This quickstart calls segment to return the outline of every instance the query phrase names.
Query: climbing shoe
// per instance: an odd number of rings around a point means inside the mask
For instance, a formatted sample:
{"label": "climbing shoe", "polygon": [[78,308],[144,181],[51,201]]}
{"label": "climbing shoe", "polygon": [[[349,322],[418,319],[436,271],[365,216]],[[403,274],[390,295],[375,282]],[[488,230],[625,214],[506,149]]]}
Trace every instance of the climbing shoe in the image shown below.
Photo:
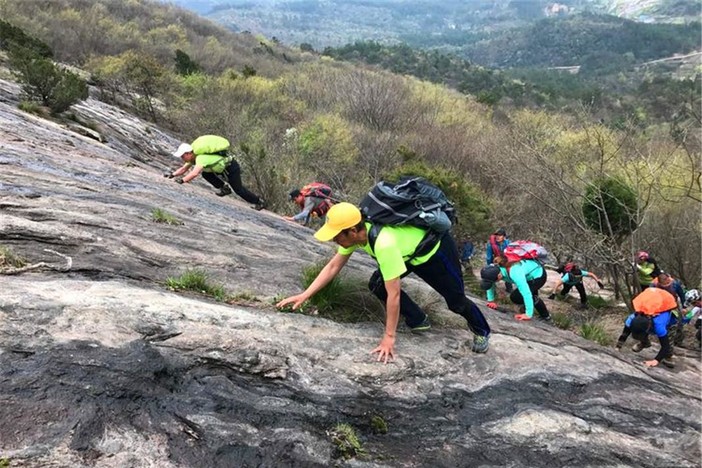
{"label": "climbing shoe", "polygon": [[647,348],[651,347],[651,343],[648,341],[644,343],[639,341],[632,346],[631,350],[634,352],[639,352],[644,349]]}
{"label": "climbing shoe", "polygon": [[419,325],[412,327],[411,328],[411,332],[414,333],[421,333],[430,329],[431,328],[431,324],[428,316],[425,316],[425,318]]}
{"label": "climbing shoe", "polygon": [[216,193],[216,195],[221,197],[226,196],[232,193],[232,189],[227,185],[225,185],[219,189]]}
{"label": "climbing shoe", "polygon": [[266,206],[266,205],[265,201],[261,198],[259,198],[259,201],[252,207],[256,210],[259,211],[265,208]]}
{"label": "climbing shoe", "polygon": [[663,358],[660,363],[669,368],[674,368],[675,366],[675,364],[671,356],[670,358]]}
{"label": "climbing shoe", "polygon": [[489,336],[480,336],[476,335],[473,340],[472,351],[476,353],[486,353],[489,347]]}
{"label": "climbing shoe", "polygon": [[538,320],[544,322],[549,323],[553,320],[552,319],[551,315],[545,316],[546,317],[538,315]]}

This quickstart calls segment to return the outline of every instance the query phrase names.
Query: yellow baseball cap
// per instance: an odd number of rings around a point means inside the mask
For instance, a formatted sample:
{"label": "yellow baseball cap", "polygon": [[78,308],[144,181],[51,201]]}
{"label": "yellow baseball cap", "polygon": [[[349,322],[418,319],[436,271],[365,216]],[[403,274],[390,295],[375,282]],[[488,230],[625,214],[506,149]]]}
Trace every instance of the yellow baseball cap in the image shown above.
{"label": "yellow baseball cap", "polygon": [[351,203],[342,202],[332,206],[326,214],[326,221],[323,227],[318,230],[314,235],[315,238],[324,242],[331,240],[343,230],[355,226],[360,222],[362,218],[360,210]]}

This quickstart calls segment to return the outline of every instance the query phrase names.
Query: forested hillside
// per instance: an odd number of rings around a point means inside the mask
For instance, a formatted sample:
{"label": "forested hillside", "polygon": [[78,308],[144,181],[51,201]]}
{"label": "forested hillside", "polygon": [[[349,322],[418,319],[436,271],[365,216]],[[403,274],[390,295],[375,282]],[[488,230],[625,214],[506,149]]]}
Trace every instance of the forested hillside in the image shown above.
{"label": "forested hillside", "polygon": [[[456,235],[482,236],[496,225],[507,226],[515,237],[539,238],[557,257],[576,256],[586,265],[597,265],[623,282],[623,269],[637,248],[651,249],[663,265],[689,284],[700,282],[700,115],[694,101],[681,107],[675,121],[621,121],[619,126],[601,122],[586,111],[565,113],[532,109],[498,109],[482,103],[477,90],[464,89],[466,95],[440,85],[297,51],[249,34],[233,34],[174,7],[138,0],[126,3],[118,0],[65,0],[46,3],[38,12],[35,2],[0,0],[1,17],[51,46],[56,59],[83,68],[90,74],[93,95],[110,102],[116,102],[167,128],[184,141],[209,132],[228,136],[237,146],[247,182],[268,200],[272,209],[282,213],[293,211],[285,196],[290,189],[315,179],[329,183],[340,197],[354,202],[378,179],[406,173],[425,175],[437,183],[457,202],[461,219]],[[620,188],[634,197],[635,204],[627,204],[625,230],[613,230],[587,219],[582,208],[606,199]]]}
{"label": "forested hillside", "polygon": [[604,15],[583,14],[573,16],[543,19],[527,27],[499,32],[482,37],[478,40],[457,34],[452,37],[432,37],[424,40],[416,36],[407,36],[403,38],[410,43],[426,47],[447,45],[450,49],[472,61],[490,67],[562,66],[582,65],[586,63],[591,67],[606,66],[613,61],[637,63],[669,56],[675,53],[686,53],[700,48],[700,22],[693,22],[684,25],[662,24],[646,24]]}
{"label": "forested hillside", "polygon": [[[580,67],[578,73],[543,68],[497,69],[486,68],[449,54],[412,48],[407,45],[385,46],[375,42],[358,42],[339,48],[326,48],[323,53],[336,59],[376,65],[396,73],[412,75],[422,79],[445,84],[467,94],[474,95],[479,102],[491,105],[500,104],[509,108],[519,107],[542,108],[567,112],[579,112],[586,108],[589,113],[609,126],[620,127],[630,121],[641,127],[657,123],[675,121],[689,114],[689,110],[699,107],[701,100],[701,74],[692,72],[681,76],[679,65],[675,64],[670,69],[665,63],[646,65],[618,59],[614,53],[610,60],[596,63],[592,60]],[[693,62],[700,63],[700,56],[692,58]]]}

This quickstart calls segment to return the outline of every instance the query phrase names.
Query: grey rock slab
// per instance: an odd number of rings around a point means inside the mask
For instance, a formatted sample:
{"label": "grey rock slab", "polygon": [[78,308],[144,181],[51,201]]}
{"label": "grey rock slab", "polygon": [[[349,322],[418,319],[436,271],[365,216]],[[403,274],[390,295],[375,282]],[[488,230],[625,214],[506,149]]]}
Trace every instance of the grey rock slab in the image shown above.
{"label": "grey rock slab", "polygon": [[[169,154],[179,139],[115,107],[90,98],[74,108],[81,121],[94,125],[103,142],[16,109],[18,87],[0,79],[0,242],[33,262],[57,260],[45,248],[73,257],[71,272],[37,271],[0,278],[0,457],[10,458],[12,466],[153,466],[164,467],[301,466],[421,466],[444,467],[479,466],[700,466],[700,359],[679,357],[675,370],[643,368],[643,359],[655,356],[655,347],[638,355],[608,349],[543,323],[518,323],[506,314],[484,310],[493,329],[489,353],[477,356],[470,351],[471,334],[460,319],[444,309],[438,313],[448,324],[418,336],[399,329],[396,360],[384,366],[370,354],[383,332],[381,320],[355,324],[341,324],[320,317],[277,312],[268,301],[273,296],[301,291],[301,268],[330,256],[334,248],[313,241],[310,230],[291,225],[273,213],[255,211],[236,197],[218,198],[204,182],[180,186],[160,175],[177,164]],[[255,307],[224,304],[197,294],[178,294],[166,289],[163,282],[189,268],[202,268],[231,293],[246,292],[262,299]],[[341,457],[331,435],[340,423],[353,425],[366,453],[348,461]],[[350,274],[367,279],[374,265],[369,258],[356,254],[347,267]],[[150,213],[155,207],[166,211],[184,223],[176,226],[154,223]],[[426,288],[417,280],[406,278],[412,294],[426,295]],[[389,428],[384,435],[373,428],[372,417],[382,418]]]}

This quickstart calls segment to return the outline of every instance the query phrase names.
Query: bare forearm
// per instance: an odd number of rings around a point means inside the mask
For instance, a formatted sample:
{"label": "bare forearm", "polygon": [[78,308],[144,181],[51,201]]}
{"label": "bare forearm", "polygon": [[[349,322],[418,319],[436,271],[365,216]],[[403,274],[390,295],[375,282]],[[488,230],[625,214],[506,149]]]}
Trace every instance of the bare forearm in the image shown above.
{"label": "bare forearm", "polygon": [[190,166],[190,164],[185,164],[172,173],[174,177],[175,176],[179,176],[183,174],[187,171]]}
{"label": "bare forearm", "polygon": [[348,258],[339,254],[335,254],[335,255],[320,272],[313,282],[308,287],[303,293],[307,298],[311,297],[323,288],[338,274],[345,264]]}
{"label": "bare forearm", "polygon": [[385,332],[387,336],[394,337],[395,335],[399,320],[400,312],[400,299],[399,294],[388,294],[386,305],[386,321]]}
{"label": "bare forearm", "polygon": [[201,173],[203,168],[199,166],[195,166],[184,178],[183,176],[183,182],[187,183],[188,182],[189,182],[195,178]]}

